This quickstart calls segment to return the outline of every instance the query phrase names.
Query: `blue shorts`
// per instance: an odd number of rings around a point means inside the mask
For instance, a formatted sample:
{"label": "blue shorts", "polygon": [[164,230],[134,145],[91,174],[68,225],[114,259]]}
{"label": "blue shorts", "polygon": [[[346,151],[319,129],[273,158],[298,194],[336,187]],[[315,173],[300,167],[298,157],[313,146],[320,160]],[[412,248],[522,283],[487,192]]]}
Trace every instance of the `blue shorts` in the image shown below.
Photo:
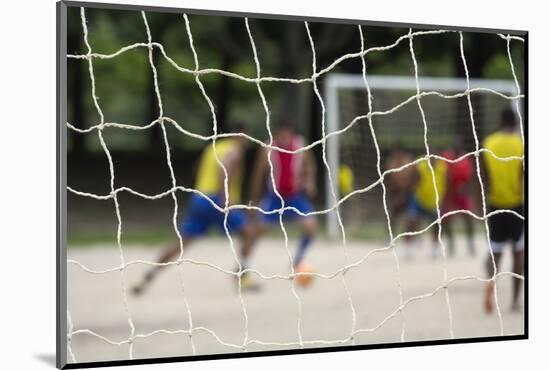
{"label": "blue shorts", "polygon": [[[206,233],[210,226],[215,225],[224,233],[224,214],[215,208],[210,201],[197,194],[193,194],[190,198],[187,211],[180,226],[180,231],[184,237],[196,237]],[[227,224],[230,233],[239,232],[246,224],[247,220],[244,211],[239,209],[229,211]],[[210,199],[218,205],[221,198],[217,195],[209,195]]]}
{"label": "blue shorts", "polygon": [[407,206],[407,216],[415,218],[423,218],[428,219],[432,221],[437,219],[437,214],[436,210],[430,210],[423,207],[418,201],[414,195],[410,195]]}
{"label": "blue shorts", "polygon": [[[313,208],[310,202],[303,193],[298,193],[288,198],[283,198],[285,203],[285,207],[293,207],[303,213],[308,213],[313,211]],[[273,211],[281,208],[281,202],[278,196],[273,192],[269,192],[261,202],[261,208],[265,211]],[[274,223],[279,222],[279,213],[272,213],[270,214],[262,214],[262,220],[266,223]],[[293,210],[284,210],[283,217],[290,220],[302,216]]]}

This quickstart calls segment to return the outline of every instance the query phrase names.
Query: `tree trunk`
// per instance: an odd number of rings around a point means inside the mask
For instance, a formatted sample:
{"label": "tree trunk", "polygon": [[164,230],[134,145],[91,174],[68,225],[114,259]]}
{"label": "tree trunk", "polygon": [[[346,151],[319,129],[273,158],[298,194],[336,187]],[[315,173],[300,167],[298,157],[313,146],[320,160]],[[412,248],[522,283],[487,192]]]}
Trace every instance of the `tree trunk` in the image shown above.
{"label": "tree trunk", "polygon": [[[301,54],[300,46],[301,34],[303,32],[301,23],[291,22],[288,26],[284,28],[284,32],[285,56],[281,55],[282,59],[281,71],[283,76],[288,77],[292,75],[296,75],[300,70]],[[284,118],[295,124],[297,129],[299,129],[299,108],[300,110],[298,88],[296,84],[285,84],[283,97],[280,101],[278,112],[275,113],[278,118]]]}
{"label": "tree trunk", "polygon": [[[494,35],[473,33],[464,35],[464,51],[470,78],[482,78],[485,67],[495,51]],[[474,150],[474,146],[473,135],[470,128],[469,108],[466,99],[461,99],[457,106],[457,110],[455,124],[456,124],[455,133],[461,135],[468,151]],[[483,94],[472,94],[471,99],[477,136],[481,139],[486,134],[485,129],[483,106]],[[455,72],[457,77],[465,77],[465,72],[463,63],[459,54],[454,57],[455,63]],[[465,116],[464,112],[468,112]]]}

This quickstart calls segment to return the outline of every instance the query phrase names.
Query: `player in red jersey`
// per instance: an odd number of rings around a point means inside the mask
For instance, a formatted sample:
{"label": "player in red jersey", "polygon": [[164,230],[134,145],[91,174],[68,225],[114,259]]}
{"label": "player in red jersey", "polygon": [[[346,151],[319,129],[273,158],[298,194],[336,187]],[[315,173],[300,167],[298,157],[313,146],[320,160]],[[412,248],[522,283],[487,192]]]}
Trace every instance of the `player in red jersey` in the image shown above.
{"label": "player in red jersey", "polygon": [[[288,153],[275,150],[271,151],[271,160],[276,191],[273,187],[267,149],[261,149],[256,160],[255,169],[253,173],[251,186],[253,203],[260,206],[263,210],[268,212],[280,209],[282,205],[281,198],[284,202],[284,206],[294,208],[283,211],[283,220],[296,221],[301,225],[302,236],[293,260],[293,265],[299,270],[307,265],[301,265],[305,253],[318,229],[318,222],[314,215],[303,216],[293,210],[306,214],[314,211],[310,199],[314,197],[317,191],[316,182],[316,162],[310,150],[294,153]],[[305,139],[296,132],[294,127],[288,121],[281,121],[276,125],[273,146],[293,151],[305,146]],[[259,234],[264,233],[268,226],[279,223],[279,212],[267,214],[261,214],[261,220],[258,224]]]}
{"label": "player in red jersey", "polygon": [[[470,186],[473,175],[473,165],[471,157],[466,157],[457,162],[448,163],[449,176],[448,193],[443,206],[444,213],[457,210],[464,210],[473,211],[473,202],[470,193]],[[449,255],[453,255],[455,251],[453,228],[453,220],[456,216],[463,218],[466,234],[468,251],[471,256],[475,255],[475,248],[473,236],[473,221],[471,216],[467,214],[457,214],[459,215],[447,217],[444,223],[444,230],[448,238]],[[455,160],[466,154],[462,137],[455,137],[452,144],[451,148],[442,153],[443,157],[450,160]]]}

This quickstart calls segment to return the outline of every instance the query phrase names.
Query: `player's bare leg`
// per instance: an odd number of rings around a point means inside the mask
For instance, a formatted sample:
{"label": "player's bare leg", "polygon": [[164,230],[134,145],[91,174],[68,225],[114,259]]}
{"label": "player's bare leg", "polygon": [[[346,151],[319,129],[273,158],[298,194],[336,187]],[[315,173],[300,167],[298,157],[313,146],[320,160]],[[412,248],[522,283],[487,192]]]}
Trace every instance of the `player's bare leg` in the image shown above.
{"label": "player's bare leg", "polygon": [[247,226],[242,229],[240,233],[241,241],[241,247],[239,255],[242,264],[246,266],[249,256],[250,256],[255,243],[256,238],[256,234],[255,230],[251,227]]}
{"label": "player's bare leg", "polygon": [[[158,265],[154,266],[144,275],[142,280],[132,288],[132,293],[135,295],[139,295],[143,293],[147,287],[151,284],[154,279],[163,268],[167,266],[164,265],[175,260],[177,256],[179,256],[181,252],[181,247],[180,242],[181,241],[177,240],[172,243],[163,251],[157,262],[162,265]],[[184,238],[182,241],[184,248],[187,248],[190,244],[193,238]]]}
{"label": "player's bare leg", "polygon": [[[235,272],[240,272],[248,268],[248,260],[256,243],[255,243],[259,236],[265,232],[257,226],[252,224],[247,224],[239,233],[241,240],[241,247],[239,253],[240,264],[241,271],[237,265]],[[259,285],[253,281],[250,274],[246,272],[240,275],[240,279],[241,289],[250,291],[259,289]]]}
{"label": "player's bare leg", "polygon": [[452,217],[447,217],[446,219],[442,221],[442,225],[443,229],[442,230],[446,237],[446,241],[447,253],[449,257],[450,257],[454,256],[455,250],[455,241],[453,227],[453,222]]}
{"label": "player's bare leg", "polygon": [[[494,306],[494,296],[495,282],[492,280],[487,283],[485,293],[484,302],[484,306],[486,313],[492,313]],[[487,274],[489,278],[492,278],[495,274],[493,263],[491,256],[489,255],[487,259],[486,264]],[[503,253],[497,252],[493,252],[494,259],[497,271],[498,271],[499,266],[502,254]]]}
{"label": "player's bare leg", "polygon": [[389,195],[389,199],[391,199],[390,212],[391,218],[392,228],[396,228],[402,216],[406,210],[407,204],[407,194],[400,192],[393,192]]}
{"label": "player's bare leg", "polygon": [[435,224],[432,228],[432,246],[431,255],[433,259],[436,259],[442,256],[442,250],[443,246],[439,243],[439,226]]}
{"label": "player's bare leg", "polygon": [[302,230],[302,234],[297,251],[293,259],[293,264],[296,268],[302,261],[305,255],[305,253],[318,229],[318,224],[316,218],[312,217],[305,217],[300,223]]}
{"label": "player's bare leg", "polygon": [[[295,254],[293,258],[293,265],[295,272],[302,273],[308,273],[313,272],[313,268],[304,261],[305,254],[310,245],[313,238],[317,232],[318,228],[317,218],[309,216],[300,219],[300,224],[302,231],[302,235]],[[298,275],[296,279],[297,283],[304,288],[310,285],[313,280],[311,275]]]}
{"label": "player's bare leg", "polygon": [[[521,306],[519,302],[519,297],[521,290],[522,284],[522,280],[513,276],[513,291],[511,309],[513,311],[517,311],[521,310]],[[513,259],[513,272],[519,275],[523,276],[524,258],[524,251],[520,250],[518,251],[514,250]]]}

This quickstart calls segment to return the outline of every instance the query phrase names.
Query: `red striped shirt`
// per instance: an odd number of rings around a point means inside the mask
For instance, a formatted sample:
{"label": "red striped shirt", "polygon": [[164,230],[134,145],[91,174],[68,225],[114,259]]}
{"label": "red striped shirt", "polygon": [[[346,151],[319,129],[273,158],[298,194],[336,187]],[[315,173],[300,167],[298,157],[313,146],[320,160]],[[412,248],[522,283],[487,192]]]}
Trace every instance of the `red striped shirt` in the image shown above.
{"label": "red striped shirt", "polygon": [[[296,194],[301,190],[300,183],[300,175],[302,167],[303,156],[302,153],[286,153],[278,151],[272,151],[272,160],[274,172],[275,182],[278,191],[285,199]],[[290,141],[289,145],[283,145],[275,140],[273,144],[287,150],[296,150],[303,147],[304,141],[300,135],[295,135]]]}

